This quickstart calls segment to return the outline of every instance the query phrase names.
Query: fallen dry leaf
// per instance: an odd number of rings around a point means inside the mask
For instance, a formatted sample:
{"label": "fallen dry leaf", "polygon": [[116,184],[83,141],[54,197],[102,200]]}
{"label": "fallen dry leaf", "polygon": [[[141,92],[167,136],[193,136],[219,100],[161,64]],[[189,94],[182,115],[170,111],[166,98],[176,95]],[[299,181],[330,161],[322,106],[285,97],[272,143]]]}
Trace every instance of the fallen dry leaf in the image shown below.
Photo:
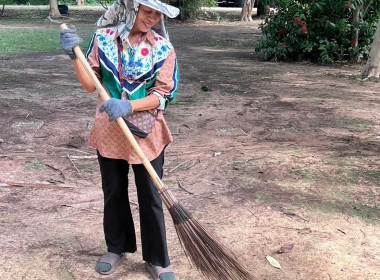
{"label": "fallen dry leaf", "polygon": [[266,256],[267,261],[274,267],[280,269],[281,269],[281,266],[279,262],[274,258],[270,256]]}
{"label": "fallen dry leaf", "polygon": [[288,244],[281,246],[281,247],[277,252],[278,254],[287,253],[291,252],[294,247],[294,244]]}

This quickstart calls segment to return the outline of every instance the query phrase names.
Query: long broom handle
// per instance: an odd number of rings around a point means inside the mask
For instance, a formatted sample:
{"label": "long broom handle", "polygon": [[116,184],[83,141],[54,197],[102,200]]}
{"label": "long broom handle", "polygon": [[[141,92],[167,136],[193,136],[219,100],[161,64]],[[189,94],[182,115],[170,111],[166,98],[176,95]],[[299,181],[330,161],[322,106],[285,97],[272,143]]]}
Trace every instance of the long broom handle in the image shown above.
{"label": "long broom handle", "polygon": [[[165,186],[157,174],[155,170],[148,159],[145,155],[128,127],[122,117],[118,117],[116,120],[123,132],[129,142],[147,170],[150,175],[152,179],[154,184],[159,192],[164,192]],[[87,60],[81,50],[79,46],[76,46],[72,49],[77,57],[94,83],[97,90],[104,102],[110,98],[108,94],[93,71]],[[68,28],[66,24],[62,24],[60,27],[61,31]]]}

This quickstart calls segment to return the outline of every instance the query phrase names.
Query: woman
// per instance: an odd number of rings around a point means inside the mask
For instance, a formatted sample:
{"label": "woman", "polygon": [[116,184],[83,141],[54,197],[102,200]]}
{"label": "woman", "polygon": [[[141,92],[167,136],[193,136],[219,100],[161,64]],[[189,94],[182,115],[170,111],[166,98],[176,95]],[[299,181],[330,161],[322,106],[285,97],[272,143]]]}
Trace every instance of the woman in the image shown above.
{"label": "woman", "polygon": [[[163,111],[171,100],[176,96],[179,76],[176,57],[173,47],[169,41],[163,23],[163,14],[173,18],[178,15],[179,9],[157,0],[119,0],[110,7],[97,23],[100,28],[95,33],[88,49],[87,56],[90,65],[109,93],[111,98],[104,103],[98,98],[95,121],[88,141],[97,151],[101,174],[104,197],[104,232],[108,252],[97,261],[95,269],[101,274],[111,274],[125,258],[127,253],[136,252],[136,236],[128,196],[128,172],[130,164],[134,172],[139,204],[143,259],[154,280],[173,280],[175,277],[169,261],[162,204],[158,194],[147,171],[118,126],[114,120],[119,117],[126,118],[135,112],[152,111],[158,116],[153,123],[153,128],[146,138],[135,138],[158,174],[162,177],[164,158],[164,149],[173,139],[163,117]],[[72,28],[61,31],[61,46],[73,61],[77,77],[85,89],[89,92],[95,91],[96,87],[71,49],[82,41]],[[135,2],[140,5],[135,7]]]}

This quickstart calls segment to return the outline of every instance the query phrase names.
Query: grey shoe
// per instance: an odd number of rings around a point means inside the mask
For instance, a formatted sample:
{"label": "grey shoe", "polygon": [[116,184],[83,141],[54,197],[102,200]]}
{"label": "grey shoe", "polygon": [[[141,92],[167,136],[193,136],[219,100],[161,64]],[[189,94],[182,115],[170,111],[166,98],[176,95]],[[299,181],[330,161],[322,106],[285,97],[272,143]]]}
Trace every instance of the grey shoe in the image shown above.
{"label": "grey shoe", "polygon": [[95,270],[99,273],[104,275],[108,275],[114,272],[117,267],[124,261],[126,257],[126,253],[121,254],[117,254],[109,252],[100,257],[96,264]]}
{"label": "grey shoe", "polygon": [[175,280],[175,275],[173,269],[169,266],[165,268],[158,266],[153,265],[148,262],[145,263],[145,264],[148,271],[149,271],[153,278],[153,280]]}

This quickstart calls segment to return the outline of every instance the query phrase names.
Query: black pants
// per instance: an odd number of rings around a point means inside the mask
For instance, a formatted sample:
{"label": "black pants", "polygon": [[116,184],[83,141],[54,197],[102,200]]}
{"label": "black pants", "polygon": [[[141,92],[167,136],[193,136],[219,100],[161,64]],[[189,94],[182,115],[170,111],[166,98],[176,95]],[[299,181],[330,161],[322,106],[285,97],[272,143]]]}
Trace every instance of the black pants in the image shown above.
{"label": "black pants", "polygon": [[[129,163],[124,160],[106,158],[101,156],[98,151],[98,158],[102,179],[102,187],[104,195],[104,218],[103,222],[106,244],[109,252],[120,254],[126,252],[133,253],[137,250],[135,230],[128,195],[128,179]],[[166,267],[170,265],[167,248],[164,218],[161,200],[148,172],[142,164],[134,164],[132,167],[134,172],[138,198],[140,219],[142,248],[143,260],[159,266]],[[163,173],[164,153],[163,151],[151,164],[161,179]]]}

